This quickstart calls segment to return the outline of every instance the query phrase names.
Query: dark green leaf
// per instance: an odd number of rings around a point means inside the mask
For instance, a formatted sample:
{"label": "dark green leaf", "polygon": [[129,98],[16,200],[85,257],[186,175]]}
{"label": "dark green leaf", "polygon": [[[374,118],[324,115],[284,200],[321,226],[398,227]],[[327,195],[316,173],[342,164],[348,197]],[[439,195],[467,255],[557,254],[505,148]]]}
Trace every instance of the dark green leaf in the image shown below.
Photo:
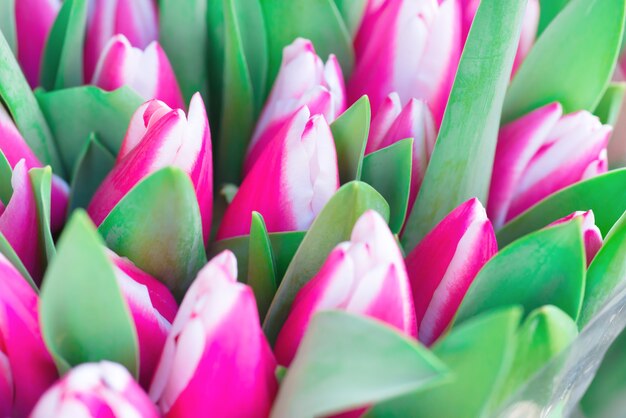
{"label": "dark green leaf", "polygon": [[540,6],[540,16],[537,33],[537,37],[543,33],[543,32],[548,26],[552,21],[561,11],[567,4],[571,0],[539,0]]}
{"label": "dark green leaf", "polygon": [[364,95],[341,115],[330,125],[334,140],[337,154],[340,181],[342,185],[353,180],[360,180],[365,149],[369,133],[371,113],[369,99]]}
{"label": "dark green leaf", "polygon": [[263,218],[258,212],[253,212],[249,240],[249,251],[247,284],[251,287],[255,295],[259,312],[259,316],[262,321],[265,316],[277,289],[274,262],[271,245]]}
{"label": "dark green leaf", "polygon": [[598,116],[603,124],[615,125],[619,116],[623,101],[626,88],[626,83],[622,82],[615,82],[610,84],[609,84],[600,102],[594,111],[594,114]]}
{"label": "dark green leaf", "polygon": [[12,195],[13,191],[11,183],[12,175],[12,168],[1,149],[0,152],[0,200],[6,208],[8,204]]}

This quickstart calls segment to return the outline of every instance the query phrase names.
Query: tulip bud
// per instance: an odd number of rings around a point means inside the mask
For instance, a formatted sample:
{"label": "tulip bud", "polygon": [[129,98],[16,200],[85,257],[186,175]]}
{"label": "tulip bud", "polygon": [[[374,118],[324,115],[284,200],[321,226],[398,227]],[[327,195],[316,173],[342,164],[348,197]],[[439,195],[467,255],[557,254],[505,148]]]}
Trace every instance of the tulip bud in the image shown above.
{"label": "tulip bud", "polygon": [[322,114],[329,124],[333,121],[346,109],[345,88],[342,72],[335,55],[330,55],[326,64],[317,55],[312,43],[308,40],[297,38],[292,44],[284,48],[282,64],[268,99],[258,121],[249,146],[244,166],[244,173],[248,173],[260,155],[277,134],[300,108],[306,105],[309,109],[312,115]]}
{"label": "tulip bud", "polygon": [[350,241],[339,244],[329,255],[318,273],[296,295],[289,315],[276,340],[275,351],[279,364],[288,366],[293,359],[310,321],[315,312],[328,309],[339,309],[372,317],[385,322],[411,336],[416,336],[416,324],[409,282],[399,247],[386,223],[378,213],[370,210],[363,214],[354,226]]}
{"label": "tulip bud", "polygon": [[260,326],[254,295],[249,287],[237,282],[236,259],[231,252],[225,251],[214,258],[202,269],[186,294],[174,322],[150,390],[150,398],[157,403],[166,418],[187,417],[239,417],[260,418],[267,417],[277,390],[277,382],[274,374],[276,365],[272,352]]}
{"label": "tulip bud", "polygon": [[252,211],[257,211],[263,216],[268,232],[276,232],[306,230],[339,186],[337,160],[334,142],[329,126],[322,115],[311,116],[308,107],[302,107],[291,118],[280,131],[259,158],[244,180],[235,196],[225,213],[217,235],[218,240],[249,233],[251,221]]}
{"label": "tulip bud", "polygon": [[103,51],[97,64],[92,83],[105,90],[111,91],[127,84],[146,100],[157,99],[174,108],[184,108],[185,105],[173,70],[165,52],[157,42],[151,42],[145,50],[133,47],[124,35],[115,35],[107,44]]}
{"label": "tulip bud", "polygon": [[426,345],[431,345],[446,331],[458,309],[465,294],[482,266],[497,252],[497,244],[493,228],[480,202],[474,198],[462,204],[447,215],[406,257],[406,265],[412,289],[419,332],[418,339]]}
{"label": "tulip bud", "polygon": [[549,226],[559,225],[577,218],[582,218],[582,225],[583,239],[585,247],[587,266],[589,266],[595,256],[602,246],[603,240],[601,232],[595,223],[595,217],[593,211],[591,210],[585,212],[581,211],[577,211],[567,216],[553,222]]}
{"label": "tulip bud", "polygon": [[43,395],[29,418],[74,418],[78,417],[85,418],[156,418],[160,416],[157,410],[145,393],[135,382],[132,377],[124,367],[118,364],[106,361],[96,363],[88,363],[77,366],[69,372],[65,376]]}
{"label": "tulip bud", "polygon": [[38,296],[26,281],[4,256],[0,253],[0,416],[22,417],[27,416],[43,392],[51,386],[58,376],[56,367],[42,339],[38,319]]}
{"label": "tulip bud", "polygon": [[212,162],[211,139],[207,116],[201,96],[195,93],[191,101],[187,118],[181,109],[172,109],[162,102],[154,99],[140,106],[133,116],[113,169],[100,185],[88,207],[88,212],[96,225],[100,224],[119,201],[141,180],[152,173],[167,166],[175,166],[188,173],[195,189],[203,225],[203,235],[206,242],[210,231],[212,208]]}
{"label": "tulip bud", "polygon": [[506,125],[500,130],[494,163],[487,211],[496,228],[500,227],[549,195],[572,184],[606,171],[606,149],[612,129],[609,125],[602,125],[597,117],[586,111],[581,111],[564,115],[560,103],[552,103],[536,110]]}

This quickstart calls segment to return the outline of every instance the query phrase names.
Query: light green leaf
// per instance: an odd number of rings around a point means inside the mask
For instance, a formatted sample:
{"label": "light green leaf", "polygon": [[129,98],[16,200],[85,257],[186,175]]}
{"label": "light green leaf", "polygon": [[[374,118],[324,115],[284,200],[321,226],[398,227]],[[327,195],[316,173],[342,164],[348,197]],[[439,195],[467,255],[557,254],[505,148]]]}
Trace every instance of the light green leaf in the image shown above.
{"label": "light green leaf", "polygon": [[537,37],[539,37],[552,21],[561,11],[568,3],[571,0],[539,0],[540,6],[540,16],[537,33]]}
{"label": "light green leaf", "polygon": [[353,39],[355,38],[366,10],[367,0],[335,0],[336,7],[340,13],[349,32]]}
{"label": "light green leaf", "polygon": [[614,126],[619,116],[623,101],[626,88],[626,83],[622,82],[615,82],[609,84],[600,102],[594,111],[594,114],[598,116],[603,124],[608,124]]}
{"label": "light green leaf", "polygon": [[13,192],[11,181],[12,177],[12,168],[1,149],[0,152],[0,200],[6,208],[9,202]]}
{"label": "light green leaf", "polygon": [[262,216],[257,212],[253,212],[251,226],[250,230],[248,268],[247,284],[252,288],[256,299],[259,316],[262,321],[265,316],[275,294],[277,288],[274,261],[271,245],[266,227]]}
{"label": "light green leaf", "polygon": [[0,3],[0,30],[4,35],[8,44],[14,55],[17,55],[17,37],[15,17],[15,0],[5,0]]}
{"label": "light green leaf", "polygon": [[336,148],[340,180],[342,185],[353,180],[360,180],[364,155],[369,132],[371,113],[369,100],[367,96],[363,96],[342,114],[330,125]]}
{"label": "light green leaf", "polygon": [[50,221],[51,211],[51,188],[52,174],[50,166],[43,168],[33,168],[28,171],[31,184],[33,188],[37,209],[37,213],[39,228],[40,249],[42,247],[45,260],[44,265],[44,269],[52,259],[56,252],[54,242],[51,231]]}

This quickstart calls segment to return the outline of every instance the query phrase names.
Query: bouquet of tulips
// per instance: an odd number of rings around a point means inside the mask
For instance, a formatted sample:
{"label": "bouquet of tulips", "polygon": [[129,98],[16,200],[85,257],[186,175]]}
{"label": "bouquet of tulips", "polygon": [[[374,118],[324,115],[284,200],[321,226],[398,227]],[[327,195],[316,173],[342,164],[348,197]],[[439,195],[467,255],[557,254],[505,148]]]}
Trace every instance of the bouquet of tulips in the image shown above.
{"label": "bouquet of tulips", "polygon": [[0,5],[0,418],[92,418],[547,417],[567,417],[581,409],[591,417],[612,416],[609,397],[624,390],[625,338],[620,337],[600,368],[604,355],[626,324],[626,235],[626,142],[616,129],[625,90],[620,63],[626,0],[1,0]]}

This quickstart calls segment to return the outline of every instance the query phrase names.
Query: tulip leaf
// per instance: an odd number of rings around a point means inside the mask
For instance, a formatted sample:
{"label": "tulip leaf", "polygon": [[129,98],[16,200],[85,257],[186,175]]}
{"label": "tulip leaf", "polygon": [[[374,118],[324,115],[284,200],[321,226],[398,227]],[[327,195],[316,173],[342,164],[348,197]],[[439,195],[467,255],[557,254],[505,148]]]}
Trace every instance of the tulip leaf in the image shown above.
{"label": "tulip leaf", "polygon": [[470,198],[477,197],[481,202],[486,203],[489,189],[504,93],[510,77],[516,48],[518,42],[526,1],[481,0],[461,58],[454,83],[438,136],[420,191],[406,223],[402,241],[407,252],[411,251],[428,232],[451,211]]}
{"label": "tulip leaf", "polygon": [[600,102],[594,111],[594,114],[598,116],[603,124],[607,124],[614,126],[619,116],[623,101],[626,88],[626,83],[622,82],[617,82],[609,84]]}
{"label": "tulip leaf", "polygon": [[363,96],[334,121],[330,125],[335,144],[337,156],[340,182],[343,184],[353,180],[360,180],[365,149],[369,133],[371,113],[369,100],[367,96]]}
{"label": "tulip leaf", "polygon": [[392,232],[397,234],[401,231],[407,212],[411,183],[413,139],[409,138],[400,141],[366,156],[363,163],[363,181],[369,184],[382,194],[390,206],[390,218],[389,225]]}
{"label": "tulip leaf", "polygon": [[445,337],[433,346],[432,351],[450,370],[450,379],[441,385],[405,395],[376,405],[366,414],[364,418],[390,418],[421,417],[455,418],[460,416],[471,417],[486,417],[494,393],[510,368],[516,343],[516,334],[522,311],[516,306],[483,314],[470,320],[453,330]]}
{"label": "tulip leaf", "polygon": [[498,252],[480,271],[469,288],[457,313],[455,322],[459,323],[482,312],[499,307],[514,305],[522,305],[526,314],[544,305],[555,305],[575,320],[580,312],[584,290],[586,261],[581,226],[582,219],[576,218],[571,221],[535,232],[519,239]]}
{"label": "tulip leaf", "polygon": [[312,319],[296,355],[283,380],[272,411],[272,418],[309,418],[325,416],[353,409],[431,386],[443,380],[447,372],[446,367],[427,349],[415,341],[383,323],[373,319],[339,311],[327,311],[316,314]]}
{"label": "tulip leaf", "polygon": [[270,0],[263,0],[261,3],[267,32],[269,60],[268,79],[269,85],[272,85],[277,74],[281,63],[283,48],[292,43],[296,38],[301,37],[311,40],[318,55],[324,59],[331,54],[335,54],[343,70],[344,77],[347,79],[351,73],[354,62],[354,55],[351,37],[334,0],[298,1]]}
{"label": "tulip leaf", "polygon": [[118,285],[112,263],[105,252],[104,243],[97,233],[94,226],[83,211],[77,211],[71,218],[59,241],[57,255],[52,261],[46,273],[41,290],[40,303],[40,318],[43,337],[47,346],[54,358],[61,373],[65,372],[71,367],[81,363],[108,360],[120,363],[136,376],[138,369],[138,345],[135,327],[128,307]]}
{"label": "tulip leaf", "polygon": [[537,33],[537,37],[539,37],[552,21],[561,11],[569,2],[571,0],[539,0],[540,6],[540,15]]}
{"label": "tulip leaf", "polygon": [[0,200],[4,206],[8,205],[12,195],[13,191],[11,182],[12,176],[12,168],[5,155],[1,149],[0,152]]}
{"label": "tulip leaf", "polygon": [[88,205],[98,187],[113,167],[115,162],[115,158],[101,143],[98,139],[96,134],[92,132],[89,136],[88,140],[78,158],[73,172],[70,193],[69,211],[70,213],[77,208],[87,208]]}
{"label": "tulip leaf", "polygon": [[65,0],[53,24],[48,37],[42,59],[40,80],[43,88],[47,90],[54,90],[83,85],[83,52],[87,19],[87,0]]}
{"label": "tulip leaf", "polygon": [[0,253],[5,256],[10,263],[15,267],[28,283],[34,291],[38,293],[39,291],[38,287],[30,274],[23,264],[21,260],[14,250],[11,245],[2,233],[0,233]]}
{"label": "tulip leaf", "polygon": [[290,310],[292,302],[300,289],[316,274],[330,252],[339,243],[349,240],[354,225],[360,216],[368,210],[374,210],[378,212],[387,220],[389,216],[389,207],[385,200],[375,189],[363,182],[353,181],[341,187],[329,201],[315,219],[290,263],[282,280],[263,324],[264,331],[269,340],[273,344]]}
{"label": "tulip leaf", "polygon": [[531,232],[539,229],[551,223],[576,211],[582,211],[593,210],[596,224],[604,237],[626,209],[626,195],[623,190],[626,179],[626,169],[612,171],[568,187],[551,195],[506,224],[497,234],[498,244],[502,247]]}
{"label": "tulip leaf", "polygon": [[259,316],[262,320],[265,316],[277,289],[275,274],[274,258],[272,253],[272,249],[268,234],[262,215],[257,212],[253,212],[249,240],[249,252],[247,278],[247,283],[252,289],[256,299]]}
{"label": "tulip leaf", "polygon": [[96,134],[102,145],[113,155],[117,155],[133,113],[144,100],[128,87],[123,87],[110,93],[93,86],[84,86],[46,93],[41,91],[37,93],[37,98],[42,109],[58,142],[62,160],[68,172],[75,167],[87,140],[92,132]]}
{"label": "tulip leaf", "polygon": [[546,104],[557,101],[563,105],[564,112],[568,113],[584,109],[591,111],[597,106],[608,83],[612,76],[620,48],[624,23],[625,0],[571,0],[544,31],[523,62],[511,83],[504,103],[503,116],[504,122],[509,122]]}
{"label": "tulip leaf", "polygon": [[0,62],[2,66],[0,73],[0,99],[7,108],[20,132],[31,149],[41,162],[45,164],[50,164],[56,173],[62,176],[64,173],[50,129],[46,120],[14,56],[2,33],[0,31]]}
{"label": "tulip leaf", "polygon": [[340,13],[349,32],[353,39],[355,38],[364,16],[367,4],[367,0],[334,0],[337,8]]}
{"label": "tulip leaf", "polygon": [[98,228],[108,247],[121,256],[127,257],[138,267],[162,281],[174,294],[180,300],[197,273],[207,261],[204,249],[202,233],[202,225],[195,191],[188,175],[178,168],[166,167],[148,176],[138,183],[111,211]]}
{"label": "tulip leaf", "polygon": [[17,56],[17,36],[15,16],[15,0],[6,0],[0,3],[0,30],[4,35],[7,42],[14,55]]}
{"label": "tulip leaf", "polygon": [[43,168],[33,168],[29,170],[29,176],[34,192],[35,199],[37,207],[37,215],[39,226],[40,249],[42,247],[45,260],[44,266],[50,262],[56,253],[53,237],[52,237],[50,220],[51,214],[51,190],[52,174],[50,166]]}

